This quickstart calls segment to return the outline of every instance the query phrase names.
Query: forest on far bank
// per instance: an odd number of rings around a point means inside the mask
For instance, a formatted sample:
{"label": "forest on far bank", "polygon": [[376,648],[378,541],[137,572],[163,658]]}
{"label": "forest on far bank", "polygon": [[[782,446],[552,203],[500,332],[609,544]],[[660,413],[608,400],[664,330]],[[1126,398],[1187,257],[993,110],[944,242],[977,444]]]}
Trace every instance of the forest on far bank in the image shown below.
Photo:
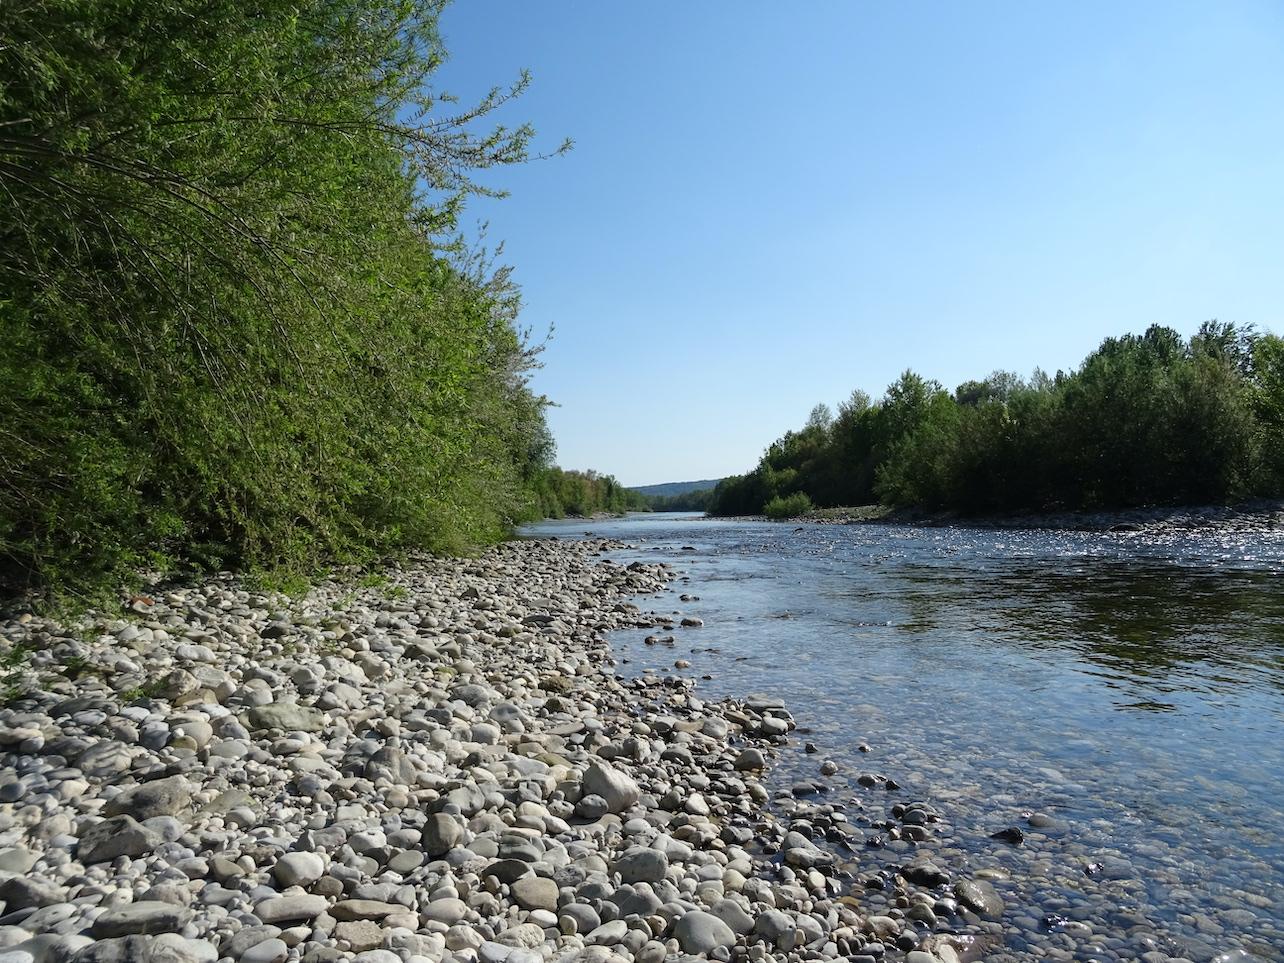
{"label": "forest on far bank", "polygon": [[859,389],[834,412],[818,404],[803,427],[772,442],[753,471],[723,480],[711,495],[708,510],[712,515],[797,515],[815,507],[857,506],[877,501],[890,506],[953,510],[963,513],[1118,508],[1153,505],[1219,503],[1284,494],[1284,339],[1243,326],[1209,321],[1188,340],[1170,328],[1154,324],[1144,334],[1107,338],[1075,371],[1050,376],[1038,371],[1028,380],[1004,371],[948,389],[908,370],[876,401]]}

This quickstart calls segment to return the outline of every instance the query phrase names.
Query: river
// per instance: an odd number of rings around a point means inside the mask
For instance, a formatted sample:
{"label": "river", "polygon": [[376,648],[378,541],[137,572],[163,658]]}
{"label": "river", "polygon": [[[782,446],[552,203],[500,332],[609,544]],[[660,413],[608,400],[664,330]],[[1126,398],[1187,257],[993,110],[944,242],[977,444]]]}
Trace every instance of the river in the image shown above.
{"label": "river", "polygon": [[[709,697],[764,692],[787,700],[801,728],[776,765],[771,784],[787,806],[796,781],[815,781],[877,844],[852,857],[866,879],[924,849],[950,873],[986,872],[1005,898],[1000,959],[1123,959],[1284,960],[1284,533],[1171,532],[1161,535],[788,524],[658,514],[597,521],[544,522],[526,530],[537,537],[609,536],[632,543],[615,560],[669,561],[687,577],[668,595],[639,604],[703,619],[703,628],[676,631],[673,645],[645,645],[643,630],[613,635],[623,671],[693,676]],[[943,817],[926,843],[887,839],[880,824],[891,801],[929,801]],[[1015,826],[1025,838],[1015,845],[990,836]],[[832,778],[818,775],[824,759],[840,766]],[[860,896],[877,904],[877,889]]]}

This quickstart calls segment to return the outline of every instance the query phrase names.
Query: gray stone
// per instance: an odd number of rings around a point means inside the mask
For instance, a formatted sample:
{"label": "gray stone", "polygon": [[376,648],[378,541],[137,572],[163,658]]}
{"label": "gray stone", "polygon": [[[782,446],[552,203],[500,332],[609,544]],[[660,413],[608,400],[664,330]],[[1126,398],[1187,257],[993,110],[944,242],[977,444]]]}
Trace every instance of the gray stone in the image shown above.
{"label": "gray stone", "polygon": [[274,879],[283,887],[298,886],[307,887],[321,878],[325,870],[325,861],[320,855],[310,852],[290,852],[281,856],[273,867],[272,871]]}
{"label": "gray stone", "polygon": [[462,842],[464,831],[458,820],[446,813],[430,813],[422,830],[421,847],[431,857],[440,857],[457,846]]}
{"label": "gray stone", "polygon": [[379,924],[370,920],[341,921],[336,927],[335,932],[336,939],[347,943],[351,951],[360,952],[375,949],[383,945],[384,938],[384,930]]}
{"label": "gray stone", "polygon": [[587,934],[585,942],[590,945],[597,945],[610,946],[620,943],[628,933],[628,926],[624,920],[614,920],[602,924]]}
{"label": "gray stone", "polygon": [[743,750],[736,759],[734,763],[734,769],[741,771],[761,770],[766,768],[766,761],[762,752],[756,748],[750,747]]}
{"label": "gray stone", "polygon": [[91,929],[92,936],[100,939],[142,934],[173,933],[182,928],[192,917],[192,912],[187,908],[170,903],[157,901],[141,901],[110,909],[95,919]]}
{"label": "gray stone", "polygon": [[709,913],[701,911],[692,911],[680,918],[674,928],[674,935],[683,951],[690,954],[707,954],[720,947],[732,947],[735,942],[735,934],[727,924],[717,917]]}
{"label": "gray stone", "polygon": [[239,959],[240,963],[281,963],[288,958],[289,949],[285,942],[278,938],[272,937],[256,943],[238,954],[234,954],[234,958]]}
{"label": "gray stone", "polygon": [[[92,937],[81,934],[65,934],[41,933],[9,949],[29,954],[35,963],[69,963],[77,954],[81,950],[93,943]],[[5,951],[0,951],[0,960],[6,955]]]}
{"label": "gray stone", "polygon": [[598,795],[590,793],[582,796],[575,806],[575,813],[582,818],[590,820],[600,819],[611,811],[606,799]]}
{"label": "gray stone", "polygon": [[392,951],[380,949],[365,951],[353,957],[354,963],[403,963],[402,958]]}
{"label": "gray stone", "polygon": [[245,715],[250,728],[255,730],[278,729],[286,731],[319,732],[324,727],[325,719],[324,714],[316,709],[289,702],[272,702],[265,705],[253,707]]}
{"label": "gray stone", "polygon": [[657,883],[665,879],[669,866],[668,857],[661,851],[644,847],[632,847],[615,861],[614,870],[620,874],[622,883]]}
{"label": "gray stone", "polygon": [[772,909],[764,912],[758,916],[754,926],[754,932],[770,944],[779,945],[787,936],[791,936],[796,928],[792,919],[783,911]]}
{"label": "gray stone", "polygon": [[610,812],[619,813],[636,804],[640,798],[640,790],[636,782],[626,774],[603,762],[593,762],[586,770],[583,777],[583,787],[585,794],[598,795],[605,801]]}
{"label": "gray stone", "polygon": [[0,850],[0,871],[12,872],[21,874],[30,871],[37,860],[37,856],[25,848],[20,846]]}
{"label": "gray stone", "polygon": [[242,957],[247,951],[256,946],[279,936],[282,931],[279,927],[268,925],[244,927],[228,938],[224,938],[219,947],[221,956],[229,956],[235,959]]}
{"label": "gray stone", "polygon": [[190,788],[183,776],[174,776],[169,778],[143,783],[124,792],[108,801],[103,810],[105,816],[129,815],[140,821],[159,816],[173,816],[186,809],[190,804]]}
{"label": "gray stone", "polygon": [[739,902],[731,899],[723,899],[718,901],[710,908],[710,912],[724,922],[738,935],[746,935],[753,931],[755,925],[755,921]]}
{"label": "gray stone", "polygon": [[156,936],[134,935],[99,940],[79,950],[71,963],[214,963],[218,958],[218,953],[210,943],[204,940],[188,939],[176,934],[169,933]]}
{"label": "gray stone", "polygon": [[299,922],[313,919],[327,910],[327,900],[322,896],[306,894],[290,894],[266,899],[255,905],[254,913],[261,922],[273,924]]}
{"label": "gray stone", "polygon": [[335,904],[329,911],[331,916],[340,921],[369,920],[381,920],[389,916],[405,912],[405,907],[378,900],[357,898],[344,900]]}
{"label": "gray stone", "polygon": [[130,816],[120,815],[109,818],[86,829],[80,836],[77,852],[79,860],[86,865],[115,859],[120,856],[137,857],[151,852],[163,842],[160,834],[141,825]]}
{"label": "gray stone", "polygon": [[559,892],[557,885],[552,879],[536,876],[527,876],[512,884],[512,893],[518,904],[526,910],[539,910],[556,911],[558,902]]}
{"label": "gray stone", "polygon": [[467,906],[462,900],[450,897],[433,900],[421,906],[421,915],[427,919],[436,921],[450,926],[461,921],[467,913]]}
{"label": "gray stone", "polygon": [[593,907],[585,903],[572,903],[563,908],[559,917],[559,923],[565,931],[568,927],[564,924],[567,919],[574,925],[574,932],[588,934],[599,926],[602,922],[598,913]]}
{"label": "gray stone", "polygon": [[132,764],[132,754],[129,748],[120,742],[105,739],[85,751],[77,761],[77,767],[88,777],[92,779],[108,780],[127,772]]}
{"label": "gray stone", "polygon": [[6,912],[17,910],[43,907],[62,902],[66,896],[66,890],[49,880],[41,878],[16,876],[0,883],[0,900],[4,900]]}

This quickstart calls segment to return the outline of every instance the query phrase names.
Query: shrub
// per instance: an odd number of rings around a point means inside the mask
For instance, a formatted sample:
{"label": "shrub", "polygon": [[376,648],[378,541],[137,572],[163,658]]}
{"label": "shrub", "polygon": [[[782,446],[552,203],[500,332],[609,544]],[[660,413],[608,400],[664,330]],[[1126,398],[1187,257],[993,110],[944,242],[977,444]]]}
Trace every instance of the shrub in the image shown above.
{"label": "shrub", "polygon": [[777,496],[771,499],[764,507],[763,511],[766,516],[774,520],[780,520],[793,518],[806,513],[812,509],[812,501],[806,493],[797,492],[787,496]]}
{"label": "shrub", "polygon": [[124,4],[34,0],[0,10],[0,322],[0,588],[100,586],[142,566],[231,566],[287,572],[406,546],[451,550],[498,538],[526,505],[525,486],[539,453],[544,402],[526,387],[533,356],[515,326],[518,298],[507,276],[450,241],[462,197],[494,191],[470,180],[475,170],[524,160],[530,129],[476,130],[476,122],[521,89],[494,92],[478,105],[446,114],[428,80],[442,59],[437,0],[383,4],[373,0],[133,0]]}

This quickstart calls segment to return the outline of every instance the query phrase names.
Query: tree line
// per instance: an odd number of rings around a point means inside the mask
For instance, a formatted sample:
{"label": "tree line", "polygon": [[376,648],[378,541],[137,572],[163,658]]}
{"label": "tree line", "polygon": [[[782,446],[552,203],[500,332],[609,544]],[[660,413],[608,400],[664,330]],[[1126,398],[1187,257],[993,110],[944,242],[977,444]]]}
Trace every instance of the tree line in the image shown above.
{"label": "tree line", "polygon": [[707,510],[718,515],[769,513],[781,517],[812,507],[856,506],[877,501],[893,507],[919,507],[971,513],[1066,509],[1107,509],[1149,505],[1219,503],[1284,493],[1284,339],[1243,326],[1209,321],[1188,340],[1168,327],[1153,325],[1143,334],[1108,338],[1073,371],[1049,376],[1037,370],[1029,380],[1005,371],[959,385],[954,391],[908,370],[876,401],[858,389],[835,413],[818,404],[803,427],[774,441],[751,472],[724,480],[714,491]]}
{"label": "tree line", "polygon": [[490,115],[524,90],[527,77],[463,106],[433,84],[445,52],[438,32],[439,0],[260,0],[137,0],[115,4],[28,0],[0,6],[0,326],[0,588],[103,585],[135,570],[222,566],[288,572],[411,546],[450,551],[498,538],[530,510],[552,453],[539,398],[526,382],[538,352],[518,326],[519,295],[507,271],[458,237],[459,211],[469,195],[499,193],[475,176],[531,157],[531,128],[496,126]]}
{"label": "tree line", "polygon": [[555,466],[538,471],[530,482],[533,498],[526,520],[535,520],[544,518],[587,517],[600,514],[620,515],[630,511],[648,511],[652,509],[646,496],[623,486],[612,476],[590,471],[564,470]]}

